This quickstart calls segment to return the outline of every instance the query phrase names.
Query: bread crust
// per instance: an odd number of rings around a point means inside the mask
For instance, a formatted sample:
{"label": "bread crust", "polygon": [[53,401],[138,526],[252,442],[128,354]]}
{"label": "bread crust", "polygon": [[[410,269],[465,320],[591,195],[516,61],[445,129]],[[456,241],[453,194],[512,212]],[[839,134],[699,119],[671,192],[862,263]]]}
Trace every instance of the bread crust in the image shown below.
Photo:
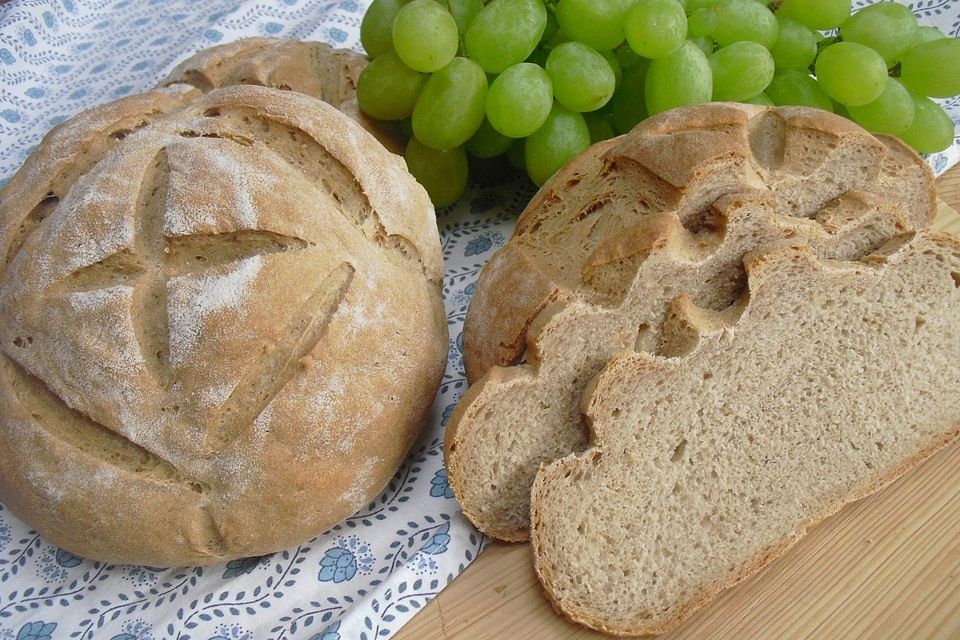
{"label": "bread crust", "polygon": [[356,87],[358,78],[368,61],[362,54],[349,49],[335,48],[326,43],[279,38],[250,37],[204,49],[178,64],[158,86],[163,87],[180,83],[189,84],[204,92],[220,87],[244,84],[264,86],[306,94],[327,102],[353,119],[373,135],[391,152],[402,155],[404,146],[403,137],[395,123],[375,120],[362,112],[357,104]]}
{"label": "bread crust", "polygon": [[399,159],[335,108],[307,95],[256,86],[232,86],[204,93],[182,84],[94,108],[55,128],[0,193],[0,493],[12,512],[57,544],[94,560],[156,566],[202,565],[277,551],[316,535],[364,506],[387,484],[421,429],[444,370],[449,337],[439,288],[443,274],[438,232],[430,199]]}

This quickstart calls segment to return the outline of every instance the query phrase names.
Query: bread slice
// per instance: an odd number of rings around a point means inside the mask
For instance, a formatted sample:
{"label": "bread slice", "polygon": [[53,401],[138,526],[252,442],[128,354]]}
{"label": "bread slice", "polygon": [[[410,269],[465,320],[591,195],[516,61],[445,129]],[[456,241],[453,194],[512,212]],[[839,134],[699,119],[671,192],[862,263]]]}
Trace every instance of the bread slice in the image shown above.
{"label": "bread slice", "polygon": [[[525,362],[508,368],[493,367],[468,391],[453,416],[446,440],[448,476],[466,515],[484,532],[505,540],[523,540],[529,536],[529,490],[538,466],[586,446],[587,432],[578,407],[587,383],[614,355],[626,348],[652,352],[662,341],[667,310],[674,297],[683,291],[700,307],[720,311],[737,299],[744,287],[743,255],[759,247],[800,244],[824,258],[854,259],[872,251],[900,232],[928,224],[934,215],[931,173],[917,156],[892,143],[883,143],[843,118],[807,109],[772,109],[716,103],[654,117],[623,138],[592,149],[545,187],[521,222],[517,235],[485,271],[470,313],[499,319],[494,333],[527,313]],[[890,191],[895,174],[906,177],[902,191],[909,199]],[[477,332],[476,322],[467,328],[467,343]]]}
{"label": "bread slice", "polygon": [[612,634],[633,635],[667,632],[724,589],[751,575],[794,544],[808,528],[848,503],[877,491],[958,435],[960,416],[960,241],[950,235],[923,232],[893,241],[877,253],[855,262],[817,260],[808,248],[782,247],[746,257],[750,293],[723,312],[699,307],[683,294],[672,303],[660,350],[673,356],[628,351],[614,359],[592,383],[583,401],[591,427],[591,448],[541,468],[533,486],[531,512],[534,565],[555,608],[571,619]]}

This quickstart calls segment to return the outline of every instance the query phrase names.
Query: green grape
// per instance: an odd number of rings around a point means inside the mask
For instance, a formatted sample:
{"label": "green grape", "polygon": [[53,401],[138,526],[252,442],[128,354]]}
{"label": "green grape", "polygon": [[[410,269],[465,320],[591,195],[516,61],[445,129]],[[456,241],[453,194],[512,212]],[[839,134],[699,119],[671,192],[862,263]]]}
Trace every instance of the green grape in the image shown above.
{"label": "green grape", "polygon": [[480,65],[468,58],[456,57],[447,66],[431,75],[420,94],[413,112],[412,122],[415,135],[423,144],[438,149],[450,149],[466,142],[478,129],[484,118],[484,108],[487,89],[487,80]]}
{"label": "green grape", "polygon": [[943,38],[920,44],[908,50],[903,56],[901,62],[901,79],[905,86],[913,92],[933,97],[945,98],[960,94],[960,38]]}
{"label": "green grape", "polygon": [[511,165],[520,170],[526,172],[525,155],[525,139],[519,139],[515,141],[506,154],[508,161]]}
{"label": "green grape", "polygon": [[621,134],[628,133],[641,121],[647,117],[646,103],[644,93],[644,88],[648,62],[639,66],[625,69],[621,83],[611,101],[612,107],[613,123],[616,131]]}
{"label": "green grape", "polygon": [[583,114],[586,123],[590,134],[590,139],[592,144],[615,137],[616,134],[609,120],[599,113],[594,112]]}
{"label": "green grape", "polygon": [[898,136],[920,153],[934,153],[946,149],[953,144],[955,135],[955,125],[947,113],[934,101],[926,97],[914,95],[915,115],[913,122],[909,128]]}
{"label": "green grape", "polygon": [[387,51],[369,63],[360,74],[357,81],[357,101],[363,111],[374,118],[382,120],[396,120],[408,117],[412,114],[418,97],[427,79],[427,75],[415,71],[406,66],[394,51]]}
{"label": "green grape", "polygon": [[512,145],[515,139],[506,136],[499,132],[490,124],[489,120],[485,119],[479,128],[469,140],[464,145],[467,152],[473,156],[481,158],[489,158],[504,154]]}
{"label": "green grape", "polygon": [[652,60],[647,71],[644,88],[647,111],[651,115],[674,108],[687,105],[709,102],[712,95],[712,70],[706,55],[692,42],[686,41],[678,50],[664,57]]}
{"label": "green grape", "polygon": [[779,26],[776,16],[765,6],[753,0],[728,0],[713,8],[717,18],[717,24],[711,36],[722,47],[740,41],[755,41],[769,49],[773,47],[779,36]]}
{"label": "green grape", "polygon": [[761,93],[747,100],[741,101],[750,104],[772,107],[775,106],[772,100],[768,97],[766,93]]}
{"label": "green grape", "polygon": [[616,55],[622,69],[627,69],[640,66],[645,66],[647,63],[647,59],[639,55],[628,45],[622,45],[616,49]]}
{"label": "green grape", "polygon": [[456,54],[459,46],[459,40],[456,22],[449,12],[432,0],[414,0],[401,8],[396,17],[393,28],[393,41],[396,52],[407,66],[417,71],[426,72],[434,72],[446,66]]}
{"label": "green grape", "polygon": [[840,27],[840,36],[844,41],[855,42],[868,46],[881,54],[889,68],[897,63],[905,51],[915,42],[919,27],[916,16],[909,7],[893,2],[880,2],[864,8],[849,17]]}
{"label": "green grape", "polygon": [[861,44],[850,42],[840,42],[823,48],[817,57],[815,68],[818,81],[828,96],[847,106],[860,106],[876,100],[883,91],[888,77],[886,64],[879,53]]}
{"label": "green grape", "polygon": [[717,16],[715,12],[708,8],[700,8],[692,12],[688,17],[688,31],[690,35],[695,37],[710,36],[717,27]]}
{"label": "green grape", "polygon": [[851,0],[784,0],[778,10],[778,15],[796,20],[813,29],[822,30],[829,30],[839,27],[847,18],[850,14],[852,6]]}
{"label": "green grape", "polygon": [[493,81],[487,94],[485,108],[487,116],[492,126],[501,133],[512,138],[520,138],[528,136],[541,127],[551,111],[553,103],[553,88],[550,78],[544,69],[532,63],[521,63],[508,68]]}
{"label": "green grape", "polygon": [[423,144],[415,138],[411,138],[407,145],[404,156],[409,171],[420,184],[425,188],[435,207],[442,207],[454,203],[463,193],[466,187],[469,169],[466,154],[462,146],[443,151],[434,149]]}
{"label": "green grape", "polygon": [[599,53],[579,42],[570,42],[559,45],[551,52],[547,60],[546,69],[552,83],[554,95],[559,103],[571,110],[579,112],[593,111],[605,105],[614,93],[616,81],[613,69]]}
{"label": "green grape", "polygon": [[915,107],[913,99],[908,91],[900,82],[893,78],[888,78],[883,92],[879,98],[865,105],[859,106],[850,106],[848,110],[850,118],[866,129],[874,133],[884,133],[897,135],[908,129],[913,121],[915,113]]}
{"label": "green grape", "polygon": [[595,49],[612,49],[624,41],[624,20],[633,0],[558,0],[556,15],[560,28],[572,39],[583,43]]}
{"label": "green grape", "polygon": [[690,41],[694,43],[706,56],[710,57],[715,51],[715,43],[710,37],[705,36],[701,37],[696,37],[690,38]]}
{"label": "green grape", "polygon": [[777,68],[803,70],[808,69],[816,57],[817,53],[817,34],[800,22],[784,17],[779,17],[778,22],[780,29],[780,36],[771,51]]}
{"label": "green grape", "polygon": [[492,0],[477,15],[466,34],[465,41],[466,50],[469,56],[474,59],[489,73],[499,73],[508,67],[524,61],[534,50],[546,28],[547,12],[542,0]]}
{"label": "green grape", "polygon": [[802,71],[788,69],[776,72],[770,84],[764,92],[776,106],[804,106],[833,112],[833,102],[813,77]]}
{"label": "green grape", "polygon": [[916,46],[923,43],[948,37],[935,26],[920,26],[917,31],[912,46]]}
{"label": "green grape", "polygon": [[619,86],[622,76],[622,68],[616,54],[611,49],[597,52],[607,61],[613,72],[615,79],[615,86]]}
{"label": "green grape", "polygon": [[632,7],[626,17],[624,29],[629,46],[639,55],[650,58],[662,57],[678,49],[683,43],[687,34],[687,20],[683,7],[675,0],[638,0]]}
{"label": "green grape", "polygon": [[569,110],[558,103],[554,103],[552,110],[542,127],[526,139],[524,149],[525,165],[528,174],[535,184],[541,185],[570,160],[587,148],[590,144],[590,133],[583,116],[579,113]]}
{"label": "green grape", "polygon": [[[472,23],[476,16],[483,7],[483,0],[445,0],[446,6],[456,22],[459,34],[465,34],[469,27]],[[445,4],[442,0],[441,4]]]}
{"label": "green grape", "polygon": [[741,41],[722,48],[712,55],[709,59],[713,75],[713,89],[712,100],[717,101],[740,101],[748,99],[760,93],[768,86],[774,75],[775,70],[774,59],[768,50],[759,43],[747,41]]}
{"label": "green grape", "polygon": [[408,0],[373,0],[363,17],[360,28],[360,37],[362,46],[370,58],[375,58],[388,51],[393,49],[392,33],[394,21],[398,12]]}

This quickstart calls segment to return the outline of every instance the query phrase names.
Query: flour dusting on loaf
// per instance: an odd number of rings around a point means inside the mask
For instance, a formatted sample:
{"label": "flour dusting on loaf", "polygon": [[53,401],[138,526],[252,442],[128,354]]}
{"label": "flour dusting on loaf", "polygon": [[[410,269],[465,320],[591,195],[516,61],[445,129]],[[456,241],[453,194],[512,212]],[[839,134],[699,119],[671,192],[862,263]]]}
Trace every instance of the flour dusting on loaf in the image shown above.
{"label": "flour dusting on loaf", "polygon": [[254,283],[263,265],[263,257],[259,255],[244,259],[234,265],[221,269],[222,273],[207,275],[200,277],[181,277],[170,280],[167,285],[170,296],[170,361],[172,365],[182,364],[189,359],[200,337],[199,333],[205,325],[205,320],[210,314],[227,310],[238,311],[244,306],[252,292]]}

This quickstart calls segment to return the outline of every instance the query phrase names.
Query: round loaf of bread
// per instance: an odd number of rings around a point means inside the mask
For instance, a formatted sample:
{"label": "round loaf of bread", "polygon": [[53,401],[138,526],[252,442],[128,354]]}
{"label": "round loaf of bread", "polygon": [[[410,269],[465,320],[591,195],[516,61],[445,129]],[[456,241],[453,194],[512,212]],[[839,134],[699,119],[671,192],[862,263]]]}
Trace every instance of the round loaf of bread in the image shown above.
{"label": "round loaf of bread", "polygon": [[327,43],[279,38],[252,37],[204,49],[178,64],[159,85],[164,86],[180,83],[189,84],[205,92],[220,87],[243,84],[264,86],[303,93],[325,101],[357,121],[391,151],[399,154],[403,153],[404,141],[395,122],[379,121],[369,117],[359,109],[356,92],[357,81],[368,60],[363,55],[350,49],[334,48]]}
{"label": "round loaf of bread", "polygon": [[244,85],[203,92],[181,85],[116,101],[82,114],[51,131],[0,195],[0,499],[11,511],[52,541],[82,556],[110,562],[163,566],[208,564],[271,552],[306,540],[360,509],[386,485],[418,433],[443,373],[448,337],[440,293],[442,262],[434,212],[426,193],[408,173],[401,158],[387,152],[370,134],[328,104],[293,92]]}

